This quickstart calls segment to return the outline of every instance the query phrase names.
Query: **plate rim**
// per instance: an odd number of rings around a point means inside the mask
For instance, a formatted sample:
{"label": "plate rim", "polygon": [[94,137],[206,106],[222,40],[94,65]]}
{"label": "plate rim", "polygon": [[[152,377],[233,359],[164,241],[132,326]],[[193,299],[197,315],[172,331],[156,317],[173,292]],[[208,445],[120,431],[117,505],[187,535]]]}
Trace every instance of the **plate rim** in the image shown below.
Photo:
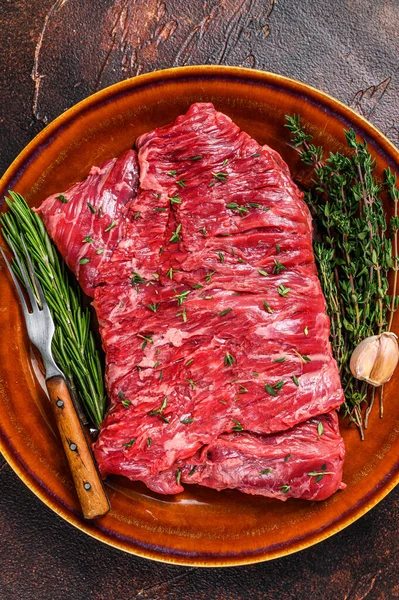
{"label": "plate rim", "polygon": [[[58,129],[69,123],[88,109],[119,94],[144,85],[161,84],[185,74],[192,76],[204,74],[219,76],[229,74],[232,80],[238,76],[245,76],[249,82],[253,78],[259,83],[279,85],[296,93],[301,93],[315,101],[327,106],[366,133],[381,148],[388,159],[399,168],[399,150],[386,136],[364,117],[345,104],[331,95],[303,82],[282,75],[256,69],[221,65],[197,65],[162,69],[147,73],[115,83],[85,98],[54,119],[33,138],[16,157],[0,179],[0,191],[5,193],[9,184],[13,186],[18,183],[19,176],[29,164],[29,158],[35,151],[40,153],[43,143],[57,133]],[[291,554],[317,544],[344,529],[368,512],[394,489],[399,482],[399,461],[391,471],[363,498],[363,502],[344,512],[334,521],[303,539],[289,542],[290,546],[271,550],[262,547],[256,554],[247,553],[238,558],[213,556],[200,559],[194,556],[188,560],[183,558],[183,552],[177,551],[174,556],[164,552],[151,550],[114,538],[84,521],[52,497],[40,483],[29,471],[10,442],[0,426],[0,451],[11,468],[27,487],[47,506],[64,520],[89,536],[110,546],[143,558],[149,558],[159,562],[184,566],[213,567],[239,566],[263,562]]]}

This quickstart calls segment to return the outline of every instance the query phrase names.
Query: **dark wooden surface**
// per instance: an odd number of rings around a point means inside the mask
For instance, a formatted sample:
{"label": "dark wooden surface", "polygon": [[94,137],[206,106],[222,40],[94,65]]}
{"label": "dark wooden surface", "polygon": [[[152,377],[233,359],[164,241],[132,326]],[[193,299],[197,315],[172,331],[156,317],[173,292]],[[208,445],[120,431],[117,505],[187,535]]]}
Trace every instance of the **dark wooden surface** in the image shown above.
{"label": "dark wooden surface", "polygon": [[[0,171],[4,171],[24,145],[52,119],[91,93],[124,78],[155,69],[188,64],[221,63],[259,68],[291,76],[325,90],[364,114],[399,146],[398,0],[336,0],[330,3],[307,0],[174,0],[0,0],[0,129]],[[31,494],[0,456],[0,600],[123,599],[248,599],[335,599],[350,600],[399,598],[399,490],[395,491],[357,523],[318,546],[276,561],[247,567],[218,570],[175,567],[138,559],[98,543],[62,521]]]}

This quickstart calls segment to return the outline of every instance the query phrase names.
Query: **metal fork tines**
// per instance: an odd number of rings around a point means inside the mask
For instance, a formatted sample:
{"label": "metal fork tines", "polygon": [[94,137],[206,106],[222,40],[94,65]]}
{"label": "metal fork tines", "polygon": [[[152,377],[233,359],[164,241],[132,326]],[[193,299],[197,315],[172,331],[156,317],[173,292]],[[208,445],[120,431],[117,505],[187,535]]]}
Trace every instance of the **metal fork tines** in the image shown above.
{"label": "metal fork tines", "polygon": [[21,235],[21,240],[24,251],[28,274],[23,263],[20,259],[12,242],[9,238],[7,240],[19,269],[22,278],[28,295],[31,308],[31,312],[29,309],[19,282],[2,248],[0,247],[1,253],[9,271],[19,296],[26,323],[29,339],[37,348],[41,354],[46,371],[46,378],[57,376],[65,377],[55,363],[51,351],[51,343],[55,329],[48,305],[45,299],[41,285],[35,273],[31,259],[26,248],[25,241]]}

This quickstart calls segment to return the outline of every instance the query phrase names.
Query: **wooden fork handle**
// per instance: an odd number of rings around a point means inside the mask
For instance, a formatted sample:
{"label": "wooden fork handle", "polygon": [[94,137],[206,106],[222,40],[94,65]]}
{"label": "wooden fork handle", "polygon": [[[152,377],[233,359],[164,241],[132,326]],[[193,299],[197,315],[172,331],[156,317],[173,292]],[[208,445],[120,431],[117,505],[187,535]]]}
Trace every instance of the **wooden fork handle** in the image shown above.
{"label": "wooden fork handle", "polygon": [[76,412],[65,380],[60,376],[49,378],[46,383],[64,449],[69,465],[84,517],[88,519],[94,519],[106,514],[109,510],[110,506],[87,441],[85,433]]}

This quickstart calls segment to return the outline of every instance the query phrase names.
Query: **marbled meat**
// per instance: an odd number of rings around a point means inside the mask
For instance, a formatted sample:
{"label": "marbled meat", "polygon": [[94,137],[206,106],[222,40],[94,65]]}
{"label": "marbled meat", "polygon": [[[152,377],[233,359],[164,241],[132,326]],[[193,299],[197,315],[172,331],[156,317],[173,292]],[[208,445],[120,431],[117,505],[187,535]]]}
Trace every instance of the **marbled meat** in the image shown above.
{"label": "marbled meat", "polygon": [[106,358],[106,383],[111,404],[93,450],[103,477],[114,472],[145,483],[150,489],[167,494],[182,492],[184,483],[194,483],[218,489],[235,488],[245,492],[279,498],[298,497],[322,501],[341,487],[344,448],[335,412],[343,400],[343,391],[329,341],[329,323],[312,251],[312,227],[310,213],[281,156],[267,146],[261,146],[210,104],[197,103],[173,123],[141,136],[136,143],[137,149],[92,169],[87,180],[47,199],[38,211],[57,246],[87,294],[93,296]]}

